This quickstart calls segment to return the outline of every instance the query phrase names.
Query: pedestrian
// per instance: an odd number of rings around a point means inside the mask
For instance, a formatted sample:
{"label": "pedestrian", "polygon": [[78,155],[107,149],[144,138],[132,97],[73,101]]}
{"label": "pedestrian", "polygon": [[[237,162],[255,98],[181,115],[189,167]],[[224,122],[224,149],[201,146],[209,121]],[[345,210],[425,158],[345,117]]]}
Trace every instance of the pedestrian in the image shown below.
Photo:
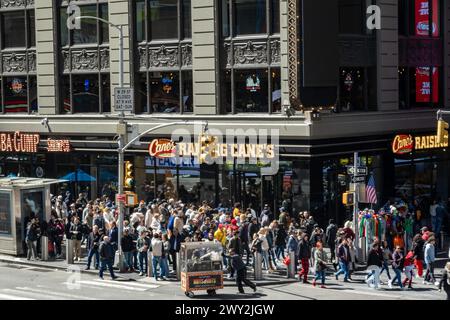
{"label": "pedestrian", "polygon": [[88,251],[88,259],[87,263],[86,270],[90,270],[90,266],[92,261],[92,257],[95,256],[95,264],[94,262],[95,270],[99,268],[100,261],[99,252],[99,248],[101,241],[101,235],[99,232],[98,226],[94,225],[92,231],[89,235],[89,239],[88,244],[89,244]]}
{"label": "pedestrian", "polygon": [[258,291],[257,290],[256,284],[255,284],[247,278],[247,270],[245,265],[240,255],[232,248],[230,251],[229,259],[231,260],[231,263],[234,270],[236,270],[236,282],[240,294],[245,294],[245,292],[243,288],[243,283],[253,289],[254,292]]}
{"label": "pedestrian", "polygon": [[164,276],[163,275],[164,271],[163,273],[161,262],[161,258],[163,254],[164,245],[160,238],[160,234],[155,232],[151,241],[152,256],[152,260],[153,274],[156,281],[158,280],[158,265],[159,267],[159,277],[164,280],[166,280]]}
{"label": "pedestrian", "polygon": [[329,224],[326,229],[325,235],[325,239],[326,243],[330,250],[330,259],[333,261],[335,258],[335,244],[337,232],[338,229],[336,223],[335,225],[334,219],[329,219]]}
{"label": "pedestrian", "polygon": [[[116,221],[112,220],[110,224],[109,236],[110,242],[113,247],[115,253],[118,249],[118,229]],[[115,259],[115,255],[114,253],[113,262],[113,266],[114,264]]]}
{"label": "pedestrian", "polygon": [[442,272],[442,277],[439,283],[438,289],[440,293],[441,292],[443,287],[444,290],[447,296],[447,299],[445,300],[450,300],[450,262],[447,262],[443,271]]}
{"label": "pedestrian", "polygon": [[300,272],[299,273],[299,281],[301,281],[303,276],[303,283],[307,284],[308,283],[309,264],[309,260],[311,257],[311,245],[309,241],[309,235],[306,233],[304,233],[298,245],[298,253],[297,255],[302,268]]}
{"label": "pedestrian", "polygon": [[266,204],[260,215],[259,220],[259,224],[263,227],[269,226],[270,222],[274,219],[272,219],[272,215],[273,215],[268,204]]}
{"label": "pedestrian", "polygon": [[334,274],[337,281],[340,274],[344,274],[344,282],[348,282],[349,272],[348,268],[349,269],[348,265],[350,260],[350,256],[348,242],[351,239],[344,238],[340,245],[338,247],[337,256],[339,264],[339,270]]}
{"label": "pedestrian", "polygon": [[38,260],[37,253],[37,244],[38,234],[36,220],[35,218],[32,218],[30,222],[28,223],[26,231],[26,235],[25,239],[27,247],[27,260],[30,260],[32,257],[32,260]]}
{"label": "pedestrian", "polygon": [[250,224],[249,220],[251,217],[251,212],[245,219],[243,223],[241,221],[241,225],[239,229],[239,238],[241,241],[242,251],[242,255],[243,255],[245,251],[246,254],[246,266],[250,265],[250,260],[251,254],[249,240],[249,230]]}
{"label": "pedestrian", "polygon": [[148,264],[148,254],[149,244],[147,239],[146,238],[146,234],[145,230],[141,230],[139,234],[139,238],[137,240],[136,245],[137,253],[138,251],[139,271],[140,271],[139,276],[144,276],[142,275],[147,274]]}
{"label": "pedestrian", "polygon": [[81,250],[82,230],[82,224],[80,223],[80,219],[78,216],[74,216],[73,221],[73,222],[70,227],[70,230],[71,238],[73,242],[73,253],[74,261],[76,261],[80,262],[81,260]]}
{"label": "pedestrian", "polygon": [[316,281],[320,279],[321,279],[321,288],[326,288],[325,285],[325,270],[327,269],[326,262],[328,259],[326,252],[323,249],[323,245],[321,242],[317,242],[316,247],[314,254],[315,255],[314,260],[315,277],[312,284],[315,288],[316,284]]}
{"label": "pedestrian", "polygon": [[366,283],[367,283],[369,287],[372,287],[379,290],[380,284],[380,271],[382,267],[383,261],[383,257],[379,250],[379,244],[374,242],[368,256],[367,266],[367,270],[369,273],[366,279]]}
{"label": "pedestrian", "polygon": [[386,240],[383,241],[382,252],[383,262],[382,267],[380,273],[380,277],[384,270],[386,273],[389,281],[390,279],[391,281],[391,276],[389,270],[389,265],[391,264],[392,260],[392,254],[388,246],[388,244]]}
{"label": "pedestrian", "polygon": [[412,280],[414,276],[414,251],[410,250],[406,256],[405,255],[404,264],[404,270],[406,278],[405,278],[403,282],[403,286],[406,287],[406,283],[408,283],[408,289],[413,289],[412,286]]}
{"label": "pedestrian", "polygon": [[432,235],[426,243],[424,253],[424,260],[426,264],[426,271],[425,276],[423,282],[425,284],[431,284],[435,283],[437,286],[438,284],[435,279],[434,271],[435,257],[435,243],[436,243],[435,239]]}
{"label": "pedestrian", "polygon": [[400,246],[396,246],[395,250],[392,256],[393,258],[392,263],[392,267],[395,274],[394,278],[393,279],[388,281],[388,284],[389,288],[392,288],[392,284],[394,284],[395,280],[399,280],[398,281],[399,288],[403,290],[403,285],[401,280],[401,276],[404,262],[403,263],[404,258],[401,247]]}
{"label": "pedestrian", "polygon": [[425,242],[420,234],[414,235],[413,242],[414,260],[414,264],[417,270],[417,274],[419,278],[423,276],[423,270],[424,252]]}
{"label": "pedestrian", "polygon": [[279,224],[277,230],[276,228],[275,243],[275,251],[276,257],[280,262],[282,257],[283,261],[285,259],[286,241],[287,236],[288,236],[285,228],[284,225]]}
{"label": "pedestrian", "polygon": [[121,239],[121,245],[124,257],[124,261],[126,270],[129,272],[134,272],[133,263],[133,251],[135,247],[133,240],[133,238],[130,234],[130,230],[127,226],[127,228],[124,228],[123,235]]}
{"label": "pedestrian", "polygon": [[262,258],[265,268],[265,270],[269,270],[269,273],[273,272],[274,270],[272,266],[271,262],[269,259],[269,245],[266,236],[266,229],[262,227],[258,233],[258,238],[260,241]]}
{"label": "pedestrian", "polygon": [[[348,279],[351,280],[352,280],[352,275],[356,269],[356,250],[354,246],[353,240],[349,238],[347,242],[348,243],[350,258],[348,266],[349,266],[349,275]],[[380,250],[378,246],[378,248],[379,252]],[[381,252],[380,252],[380,256],[381,256]]]}
{"label": "pedestrian", "polygon": [[104,236],[103,241],[100,245],[99,250],[101,265],[99,269],[99,276],[103,281],[103,273],[106,268],[106,266],[109,270],[112,280],[118,279],[117,278],[114,273],[113,266],[113,257],[115,253],[114,249],[110,242],[110,240],[108,236]]}

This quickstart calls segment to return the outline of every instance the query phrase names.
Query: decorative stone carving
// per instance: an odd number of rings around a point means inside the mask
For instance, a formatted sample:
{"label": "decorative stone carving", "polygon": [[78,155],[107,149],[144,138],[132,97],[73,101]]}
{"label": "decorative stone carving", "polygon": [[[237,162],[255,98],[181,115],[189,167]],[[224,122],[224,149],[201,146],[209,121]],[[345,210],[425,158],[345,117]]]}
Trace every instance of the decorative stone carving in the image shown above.
{"label": "decorative stone carving", "polygon": [[271,41],[270,42],[270,60],[272,64],[280,63],[281,59],[280,48],[280,41],[278,40],[273,40]]}
{"label": "decorative stone carving", "polygon": [[105,48],[100,50],[100,66],[101,70],[109,70],[110,66],[110,58],[109,49]]}
{"label": "decorative stone carving", "polygon": [[[22,8],[26,6],[27,1],[25,0],[0,0],[0,7],[3,8]],[[28,2],[32,1],[34,5],[34,1],[30,0],[28,0]]]}
{"label": "decorative stone carving", "polygon": [[255,44],[251,41],[246,42],[248,43],[234,43],[234,60],[236,64],[260,64],[267,63],[267,43]]}
{"label": "decorative stone carving", "polygon": [[167,47],[164,44],[160,47],[154,48],[149,48],[149,68],[168,67],[175,67],[179,66],[178,51],[178,47]]}
{"label": "decorative stone carving", "polygon": [[64,72],[70,72],[70,54],[68,50],[63,50],[62,52],[63,68]]}
{"label": "decorative stone carving", "polygon": [[224,50],[226,57],[226,67],[231,67],[233,59],[233,55],[231,49],[231,44],[229,43],[224,43]]}
{"label": "decorative stone carving", "polygon": [[26,55],[25,53],[19,53],[21,54],[12,53],[8,54],[4,53],[2,57],[3,72],[9,72],[7,73],[17,72],[27,72]]}
{"label": "decorative stone carving", "polygon": [[36,53],[34,52],[28,52],[28,72],[36,72]]}
{"label": "decorative stone carving", "polygon": [[35,0],[27,0],[27,6],[29,7],[30,6],[34,6],[35,2]]}
{"label": "decorative stone carving", "polygon": [[71,55],[72,65],[72,70],[98,70],[98,51],[96,50],[91,50],[83,49],[80,51],[72,51]]}
{"label": "decorative stone carving", "polygon": [[182,66],[191,66],[192,64],[192,45],[188,44],[184,44],[183,46],[182,44],[181,50],[182,58],[181,56],[182,62]]}
{"label": "decorative stone carving", "polygon": [[139,46],[138,49],[139,62],[139,66],[140,70],[146,70],[147,68],[147,51],[145,46]]}

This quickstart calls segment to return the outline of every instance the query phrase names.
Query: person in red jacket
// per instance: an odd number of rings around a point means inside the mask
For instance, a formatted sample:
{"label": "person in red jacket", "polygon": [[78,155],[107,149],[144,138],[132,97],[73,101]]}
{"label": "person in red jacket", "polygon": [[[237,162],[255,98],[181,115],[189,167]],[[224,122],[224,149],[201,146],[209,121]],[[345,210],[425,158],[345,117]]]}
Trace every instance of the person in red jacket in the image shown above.
{"label": "person in red jacket", "polygon": [[415,255],[413,250],[410,250],[406,256],[404,260],[404,270],[406,277],[403,282],[403,286],[407,287],[406,286],[406,282],[407,284],[409,281],[408,288],[408,289],[412,289],[412,280],[414,276],[414,260]]}

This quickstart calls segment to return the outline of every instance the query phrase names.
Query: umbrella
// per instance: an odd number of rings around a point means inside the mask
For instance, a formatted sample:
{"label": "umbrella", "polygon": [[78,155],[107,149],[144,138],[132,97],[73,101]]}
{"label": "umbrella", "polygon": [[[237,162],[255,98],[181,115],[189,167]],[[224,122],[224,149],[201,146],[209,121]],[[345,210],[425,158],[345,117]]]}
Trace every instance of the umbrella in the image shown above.
{"label": "umbrella", "polygon": [[96,181],[96,179],[80,169],[79,169],[74,172],[68,174],[58,179],[67,180],[71,182],[91,182]]}

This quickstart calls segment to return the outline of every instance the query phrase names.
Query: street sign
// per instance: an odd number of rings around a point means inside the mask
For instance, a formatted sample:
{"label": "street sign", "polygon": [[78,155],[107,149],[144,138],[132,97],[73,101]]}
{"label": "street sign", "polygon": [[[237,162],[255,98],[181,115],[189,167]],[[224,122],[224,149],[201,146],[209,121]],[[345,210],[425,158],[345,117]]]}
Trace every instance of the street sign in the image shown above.
{"label": "street sign", "polygon": [[134,90],[131,88],[118,88],[116,87],[114,91],[115,101],[115,111],[127,111],[131,112],[133,111],[134,101]]}
{"label": "street sign", "polygon": [[[367,175],[368,173],[368,168],[364,166],[358,166],[356,172],[357,175]],[[354,175],[354,166],[351,166],[347,167],[347,173],[350,175]]]}
{"label": "street sign", "polygon": [[123,203],[127,202],[126,201],[126,195],[124,194],[116,194],[116,204]]}
{"label": "street sign", "polygon": [[351,178],[351,182],[354,183],[364,183],[366,178],[366,176],[352,176]]}

